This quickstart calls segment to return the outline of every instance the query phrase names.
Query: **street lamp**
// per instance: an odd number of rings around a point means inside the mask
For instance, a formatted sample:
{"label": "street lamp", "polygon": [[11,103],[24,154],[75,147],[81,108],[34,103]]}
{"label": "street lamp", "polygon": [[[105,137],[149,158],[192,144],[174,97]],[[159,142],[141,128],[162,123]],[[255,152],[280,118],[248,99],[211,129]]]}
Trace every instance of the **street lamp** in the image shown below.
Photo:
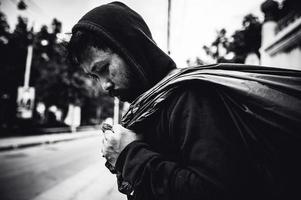
{"label": "street lamp", "polygon": [[41,41],[41,45],[43,46],[47,46],[49,44],[48,40],[44,39],[42,40]]}
{"label": "street lamp", "polygon": [[[24,81],[23,86],[19,87],[18,88],[17,104],[18,106],[17,112],[17,116],[21,118],[28,119],[32,118],[33,112],[34,101],[35,95],[35,91],[34,87],[30,87],[29,85],[30,81],[30,75],[32,59],[33,50],[33,46],[32,42],[28,45],[27,52],[26,64],[25,68]],[[33,41],[33,35],[31,32],[28,39],[32,41]]]}

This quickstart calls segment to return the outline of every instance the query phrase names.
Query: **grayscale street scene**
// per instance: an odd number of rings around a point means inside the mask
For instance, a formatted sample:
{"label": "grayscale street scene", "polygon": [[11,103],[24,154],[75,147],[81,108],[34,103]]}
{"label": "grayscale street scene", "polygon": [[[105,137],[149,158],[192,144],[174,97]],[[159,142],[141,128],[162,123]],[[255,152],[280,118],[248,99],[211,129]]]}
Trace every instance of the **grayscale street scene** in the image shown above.
{"label": "grayscale street scene", "polygon": [[[122,195],[117,192],[117,186],[115,176],[108,172],[104,165],[104,159],[100,154],[100,133],[96,131],[81,133],[74,133],[71,138],[70,133],[41,138],[37,136],[29,138],[31,143],[24,138],[4,139],[1,142],[1,148],[14,148],[7,145],[18,145],[25,144],[29,145],[34,142],[39,145],[35,146],[0,152],[1,165],[0,168],[1,173],[0,178],[1,185],[0,190],[1,199],[13,200],[32,199],[38,200],[59,199],[64,199],[68,200],[75,199],[125,199]],[[51,139],[57,141],[51,144]]]}
{"label": "grayscale street scene", "polygon": [[301,0],[77,0],[0,0],[0,200],[196,200],[218,199],[223,200],[261,200],[300,199],[301,159]]}

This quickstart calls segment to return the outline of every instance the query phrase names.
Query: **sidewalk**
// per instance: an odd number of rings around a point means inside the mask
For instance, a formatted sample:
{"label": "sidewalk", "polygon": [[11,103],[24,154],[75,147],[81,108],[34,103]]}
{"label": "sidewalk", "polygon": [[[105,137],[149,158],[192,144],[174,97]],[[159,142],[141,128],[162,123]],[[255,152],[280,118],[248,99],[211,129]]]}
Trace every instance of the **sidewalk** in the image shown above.
{"label": "sidewalk", "polygon": [[84,138],[88,137],[92,137],[99,136],[100,132],[100,130],[95,130],[91,131],[87,131],[71,133],[67,133],[51,134],[35,136],[12,137],[6,138],[0,138],[0,151],[10,150],[34,146],[45,144],[49,144],[58,142],[67,141]]}

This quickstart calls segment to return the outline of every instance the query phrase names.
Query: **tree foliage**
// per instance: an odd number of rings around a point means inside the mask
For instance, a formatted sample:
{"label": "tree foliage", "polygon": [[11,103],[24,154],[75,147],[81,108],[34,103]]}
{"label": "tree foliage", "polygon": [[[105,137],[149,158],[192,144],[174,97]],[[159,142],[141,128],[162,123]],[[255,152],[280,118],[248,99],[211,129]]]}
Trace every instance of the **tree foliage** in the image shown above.
{"label": "tree foliage", "polygon": [[244,62],[245,59],[248,53],[254,53],[258,55],[259,58],[260,56],[259,49],[261,45],[261,31],[262,25],[258,18],[259,17],[257,17],[251,14],[247,14],[244,18],[242,22],[242,29],[237,31],[232,35],[233,41],[229,43],[229,47],[228,45],[227,50],[229,52],[233,52],[235,55],[235,60],[238,62]]}
{"label": "tree foliage", "polygon": [[222,47],[223,49],[227,48],[228,44],[228,39],[226,36],[226,29],[223,28],[223,29],[217,31],[216,38],[211,44],[210,46],[203,46],[203,48],[207,55],[211,56],[212,58],[218,62],[223,58],[223,54],[221,52]]}
{"label": "tree foliage", "polygon": [[[252,14],[248,14],[243,18],[242,23],[242,28],[234,32],[234,34],[230,37],[226,37],[226,30],[224,29],[219,30],[217,33],[216,39],[212,42],[210,46],[204,46],[203,48],[206,54],[210,56],[218,62],[230,62],[243,63],[246,57],[250,53],[255,53],[260,57],[259,50],[261,43],[261,30],[262,24],[257,17]],[[230,53],[234,54],[234,57],[228,60],[227,57]],[[221,50],[224,50],[224,53],[221,53]]]}
{"label": "tree foliage", "polygon": [[53,19],[50,27],[43,25],[38,32],[34,32],[33,29],[28,27],[28,21],[26,18],[19,16],[17,24],[12,32],[9,31],[9,25],[7,21],[6,16],[3,12],[0,12],[0,86],[0,107],[1,109],[0,122],[1,127],[13,127],[17,125],[16,117],[16,100],[17,88],[23,85],[26,59],[28,46],[33,44],[33,53],[30,80],[30,85],[36,88],[36,97],[35,102],[43,102],[47,108],[54,105],[63,111],[63,116],[66,115],[68,106],[70,103],[81,106],[83,115],[82,120],[85,124],[98,123],[102,119],[112,116],[113,108],[111,97],[104,96],[98,84],[92,80],[88,79],[79,68],[71,65],[67,60],[67,52],[66,48],[67,42],[62,41],[58,37],[62,29],[62,23],[57,19]]}
{"label": "tree foliage", "polygon": [[[86,118],[107,117],[109,116],[99,116],[97,111],[103,106],[104,107],[111,106],[111,99],[104,97],[97,83],[85,76],[81,70],[75,66],[72,66],[68,63],[66,50],[67,42],[60,41],[57,36],[61,31],[62,23],[55,18],[52,22],[51,31],[48,31],[48,27],[42,26],[40,31],[36,35],[34,43],[33,71],[35,74],[33,75],[34,79],[32,84],[36,86],[37,100],[46,104],[47,107],[54,105],[63,110],[65,115],[67,112],[68,104],[72,103],[72,104],[87,108],[82,110],[83,114],[83,122],[87,123],[94,121]],[[87,103],[92,108],[88,109]],[[111,116],[112,112],[107,114]]]}

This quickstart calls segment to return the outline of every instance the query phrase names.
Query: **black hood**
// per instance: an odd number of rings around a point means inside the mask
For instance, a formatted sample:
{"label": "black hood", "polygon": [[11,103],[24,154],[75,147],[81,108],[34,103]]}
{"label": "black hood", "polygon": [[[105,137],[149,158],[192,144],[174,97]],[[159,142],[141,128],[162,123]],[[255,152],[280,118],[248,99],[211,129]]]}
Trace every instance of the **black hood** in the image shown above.
{"label": "black hood", "polygon": [[97,7],[89,12],[81,18],[77,24],[73,27],[72,31],[73,33],[79,30],[87,30],[99,35],[103,39],[118,53],[124,58],[131,68],[132,72],[137,75],[137,79],[147,89],[153,86],[169,73],[169,71],[177,67],[170,57],[163,52],[156,44],[153,39],[150,30],[141,16],[124,4],[120,2],[113,2],[108,4]]}

